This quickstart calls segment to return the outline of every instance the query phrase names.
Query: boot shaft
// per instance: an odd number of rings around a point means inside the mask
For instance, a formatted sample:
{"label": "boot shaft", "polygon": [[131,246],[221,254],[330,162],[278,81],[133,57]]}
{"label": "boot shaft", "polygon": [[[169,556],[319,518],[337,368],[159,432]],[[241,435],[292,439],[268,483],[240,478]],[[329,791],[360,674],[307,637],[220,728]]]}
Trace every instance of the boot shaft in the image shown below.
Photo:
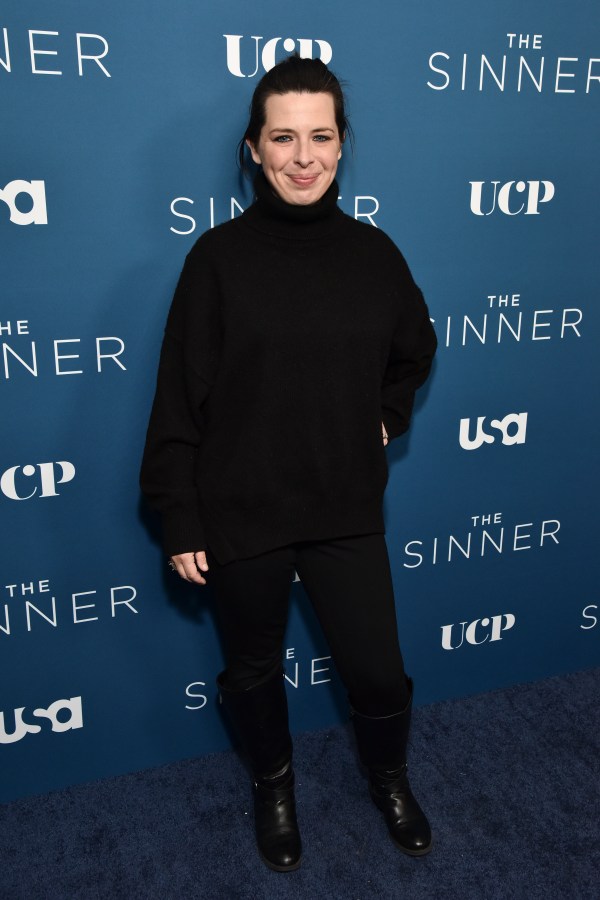
{"label": "boot shaft", "polygon": [[411,718],[413,689],[412,680],[407,677],[407,685],[409,692],[409,700],[404,710],[392,715],[381,717],[370,717],[352,710],[351,717],[355,732],[360,760],[367,769],[399,770],[405,767],[407,747]]}
{"label": "boot shaft", "polygon": [[237,734],[250,763],[255,779],[262,779],[280,771],[292,760],[292,741],[289,731],[287,697],[282,668],[265,680],[245,690],[233,690],[227,687],[224,671],[218,676],[217,681],[221,703]]}

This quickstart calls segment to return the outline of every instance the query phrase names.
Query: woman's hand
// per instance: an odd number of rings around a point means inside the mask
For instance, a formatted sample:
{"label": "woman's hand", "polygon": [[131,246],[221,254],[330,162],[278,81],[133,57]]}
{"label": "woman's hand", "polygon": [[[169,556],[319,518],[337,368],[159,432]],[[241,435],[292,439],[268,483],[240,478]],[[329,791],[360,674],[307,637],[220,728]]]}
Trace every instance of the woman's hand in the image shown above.
{"label": "woman's hand", "polygon": [[204,572],[208,571],[208,567],[205,550],[175,555],[170,558],[172,566],[177,573],[186,581],[200,584],[206,584],[206,580],[202,576],[201,571]]}
{"label": "woman's hand", "polygon": [[388,437],[383,421],[382,424],[382,430],[383,444],[385,447],[388,443]]}

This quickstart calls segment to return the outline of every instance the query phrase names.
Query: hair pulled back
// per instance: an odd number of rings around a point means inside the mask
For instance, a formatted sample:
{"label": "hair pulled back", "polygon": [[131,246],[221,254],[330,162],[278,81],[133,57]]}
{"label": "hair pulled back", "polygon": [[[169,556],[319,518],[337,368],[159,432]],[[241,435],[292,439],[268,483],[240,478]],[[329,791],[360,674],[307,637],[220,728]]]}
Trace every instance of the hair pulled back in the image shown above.
{"label": "hair pulled back", "polygon": [[334,113],[340,141],[344,140],[347,134],[352,141],[352,131],[346,116],[344,94],[339,80],[320,59],[302,58],[296,53],[283,60],[268,71],[260,80],[254,91],[250,106],[250,118],[245,132],[238,146],[238,161],[242,171],[248,172],[246,140],[250,140],[255,146],[258,142],[259,137],[266,120],[266,102],[269,96],[291,93],[327,93],[331,95],[334,103]]}

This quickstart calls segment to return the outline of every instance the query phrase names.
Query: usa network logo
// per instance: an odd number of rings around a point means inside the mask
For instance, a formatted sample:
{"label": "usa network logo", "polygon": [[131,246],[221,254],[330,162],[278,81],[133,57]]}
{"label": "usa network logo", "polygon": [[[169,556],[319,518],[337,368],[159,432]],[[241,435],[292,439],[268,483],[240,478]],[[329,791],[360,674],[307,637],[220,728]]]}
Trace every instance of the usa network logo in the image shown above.
{"label": "usa network logo", "polygon": [[23,180],[13,180],[0,190],[0,200],[6,204],[10,212],[10,221],[18,225],[28,225],[32,224],[43,225],[47,224],[47,215],[45,185],[44,181],[40,180],[27,181]]}
{"label": "usa network logo", "polygon": [[[473,450],[478,449],[485,443],[493,444],[500,435],[502,444],[507,445],[523,444],[526,440],[527,419],[528,415],[525,411],[518,414],[514,413],[506,415],[502,420],[492,419],[487,427],[485,424],[486,416],[477,417],[474,436],[471,436],[472,428],[470,418],[464,418],[460,420],[459,439],[460,446],[466,450]],[[491,429],[491,433],[485,429]]]}
{"label": "usa network logo", "polygon": [[[0,710],[0,744],[6,744],[18,742],[29,733],[35,734],[42,730],[42,726],[31,721],[31,719],[50,722],[52,732],[63,732],[83,727],[82,704],[81,695],[69,699],[55,701],[46,708],[37,708],[25,715],[25,707],[17,708],[13,711],[12,717],[14,725],[13,730],[7,730],[8,723],[5,719],[5,713]],[[66,712],[66,718],[61,714]]]}
{"label": "usa network logo", "polygon": [[[331,45],[323,39],[273,37],[267,40],[261,48],[261,43],[265,39],[261,36],[252,36],[248,39],[241,35],[225,34],[227,59],[227,66],[230,73],[237,77],[253,77],[258,74],[260,67],[266,72],[273,68],[276,63],[276,55],[281,41],[281,49],[288,54],[297,51],[301,58],[313,58],[317,56],[324,64],[328,64],[332,59],[333,53]],[[254,66],[253,71],[242,71],[242,54],[246,63],[248,56],[255,58],[249,63],[248,69]],[[248,41],[254,41],[254,51],[242,52],[242,40],[245,48]]]}

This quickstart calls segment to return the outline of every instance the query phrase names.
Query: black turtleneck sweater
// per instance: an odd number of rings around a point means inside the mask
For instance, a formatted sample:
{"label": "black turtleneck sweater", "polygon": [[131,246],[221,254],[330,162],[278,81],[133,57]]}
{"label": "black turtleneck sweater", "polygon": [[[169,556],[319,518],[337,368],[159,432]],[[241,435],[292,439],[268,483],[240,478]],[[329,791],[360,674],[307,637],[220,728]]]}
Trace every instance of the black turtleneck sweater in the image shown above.
{"label": "black turtleneck sweater", "polygon": [[210,548],[220,563],[251,556],[293,542],[384,531],[382,501],[388,475],[381,426],[383,420],[390,440],[408,429],[415,391],[428,376],[436,342],[426,306],[401,253],[384,232],[345,215],[337,206],[338,186],[335,180],[318,204],[293,207],[273,193],[261,172],[255,183],[257,199],[241,216],[201,235],[186,258],[167,321],[141,474],[141,488],[164,519],[164,548],[168,556]]}

